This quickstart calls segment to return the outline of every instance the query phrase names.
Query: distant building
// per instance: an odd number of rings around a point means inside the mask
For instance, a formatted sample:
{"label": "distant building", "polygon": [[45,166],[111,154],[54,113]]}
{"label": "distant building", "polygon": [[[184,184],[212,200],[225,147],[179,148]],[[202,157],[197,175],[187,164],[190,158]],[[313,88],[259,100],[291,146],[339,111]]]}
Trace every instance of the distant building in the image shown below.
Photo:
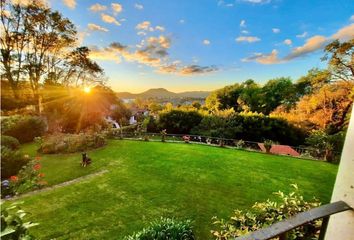
{"label": "distant building", "polygon": [[150,111],[146,108],[131,108],[132,115],[129,120],[129,124],[132,125],[137,123],[139,118],[145,116],[149,116]]}
{"label": "distant building", "polygon": [[[271,146],[270,153],[277,154],[293,156],[297,157],[300,156],[300,153],[299,153],[291,147],[287,145],[279,145],[275,144]],[[264,152],[266,152],[266,150],[263,143],[258,143],[259,148]]]}

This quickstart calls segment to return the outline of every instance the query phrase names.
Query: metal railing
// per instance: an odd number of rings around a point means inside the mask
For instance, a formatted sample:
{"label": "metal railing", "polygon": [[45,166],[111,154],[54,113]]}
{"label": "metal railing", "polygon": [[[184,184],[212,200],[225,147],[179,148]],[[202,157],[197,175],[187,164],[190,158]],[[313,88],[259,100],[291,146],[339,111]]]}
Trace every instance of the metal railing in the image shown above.
{"label": "metal railing", "polygon": [[[221,146],[234,148],[247,150],[252,151],[257,151],[262,152],[259,146],[259,142],[239,140],[237,139],[230,139],[226,138],[205,136],[201,135],[181,134],[165,134],[165,142],[184,142],[183,136],[189,136],[189,142],[194,143],[205,144],[215,146]],[[121,133],[118,128],[114,136],[116,137],[130,139],[150,140],[155,141],[161,141],[162,133],[147,133],[131,132],[127,132]],[[299,153],[301,158],[306,158],[310,159],[323,160],[323,157],[320,153],[322,149],[317,149],[305,147],[297,146],[289,146]],[[340,152],[333,152],[333,154],[340,156]]]}
{"label": "metal railing", "polygon": [[331,215],[345,211],[354,210],[349,205],[342,201],[338,201],[333,203],[327,204],[296,215],[291,218],[281,221],[270,226],[256,231],[246,235],[235,238],[235,240],[265,240],[274,238],[279,236],[279,240],[287,240],[287,233],[291,230],[304,225],[308,224],[308,223],[318,219],[323,219],[319,236],[319,240],[323,240],[325,236],[326,231],[329,219]]}

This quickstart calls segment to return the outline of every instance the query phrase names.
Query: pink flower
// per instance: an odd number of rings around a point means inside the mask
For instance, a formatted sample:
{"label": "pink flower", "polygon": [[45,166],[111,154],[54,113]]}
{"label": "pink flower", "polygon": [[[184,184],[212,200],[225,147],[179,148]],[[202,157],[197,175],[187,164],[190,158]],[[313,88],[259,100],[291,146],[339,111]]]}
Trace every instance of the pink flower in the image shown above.
{"label": "pink flower", "polygon": [[37,161],[41,160],[41,157],[40,156],[36,156],[35,159]]}
{"label": "pink flower", "polygon": [[33,169],[37,171],[41,169],[41,165],[38,163],[34,165],[33,168]]}
{"label": "pink flower", "polygon": [[10,176],[10,180],[13,182],[17,182],[18,181],[18,177],[16,176]]}

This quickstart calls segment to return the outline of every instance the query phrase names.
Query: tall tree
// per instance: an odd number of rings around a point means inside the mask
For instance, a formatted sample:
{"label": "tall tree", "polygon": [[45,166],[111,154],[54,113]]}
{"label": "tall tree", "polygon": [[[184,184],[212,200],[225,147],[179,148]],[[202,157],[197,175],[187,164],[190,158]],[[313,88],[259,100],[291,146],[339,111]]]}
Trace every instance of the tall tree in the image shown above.
{"label": "tall tree", "polygon": [[354,38],[346,42],[341,42],[338,40],[333,41],[325,47],[325,54],[322,60],[328,60],[328,68],[330,71],[334,80],[350,81],[354,81]]}

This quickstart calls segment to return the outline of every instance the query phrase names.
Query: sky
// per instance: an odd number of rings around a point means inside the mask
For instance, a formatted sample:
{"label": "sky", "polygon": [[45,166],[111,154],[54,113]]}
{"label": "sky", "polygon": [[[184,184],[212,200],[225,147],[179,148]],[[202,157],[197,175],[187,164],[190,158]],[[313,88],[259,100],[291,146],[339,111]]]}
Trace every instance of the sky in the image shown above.
{"label": "sky", "polygon": [[196,90],[212,90],[243,81],[251,78],[261,84],[272,78],[281,77],[290,77],[295,81],[313,67],[324,68],[327,64],[321,61],[324,45],[335,39],[346,40],[354,38],[354,2],[350,0],[210,0],[125,0],[109,1],[87,0],[49,0],[50,7],[61,12],[77,26],[80,45],[91,47],[90,57],[102,66],[108,79],[108,84],[116,91],[142,92],[150,88],[163,88],[177,92]]}

